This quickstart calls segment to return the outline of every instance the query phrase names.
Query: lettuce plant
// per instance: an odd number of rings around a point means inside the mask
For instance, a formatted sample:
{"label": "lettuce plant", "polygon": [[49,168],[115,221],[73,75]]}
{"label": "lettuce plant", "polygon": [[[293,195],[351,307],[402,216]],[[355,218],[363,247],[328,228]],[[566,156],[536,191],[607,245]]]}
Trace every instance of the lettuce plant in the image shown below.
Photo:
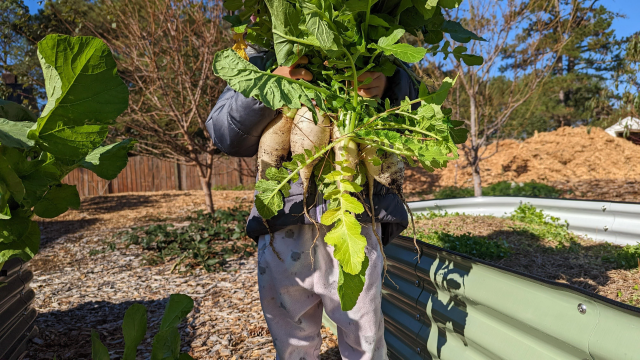
{"label": "lettuce plant", "polygon": [[128,106],[128,89],[117,73],[116,64],[109,49],[101,40],[90,37],[73,37],[58,35],[49,35],[38,44],[38,56],[44,73],[45,85],[48,100],[39,118],[16,103],[0,100],[0,265],[10,258],[19,257],[27,262],[38,252],[40,240],[40,232],[37,222],[32,220],[34,215],[44,218],[55,218],[71,208],[77,209],[80,205],[80,199],[76,187],[61,183],[62,179],[75,168],[86,168],[106,180],[113,180],[127,164],[127,154],[135,142],[128,139],[115,144],[103,145],[109,127]]}
{"label": "lettuce plant", "polygon": [[[172,294],[169,299],[159,329],[152,342],[151,360],[193,360],[189,354],[180,352],[181,348],[181,338],[178,326],[194,308],[194,300],[185,294]],[[124,353],[121,360],[135,360],[138,347],[145,337],[147,332],[147,308],[141,304],[133,304],[125,313],[122,327],[124,339]],[[92,360],[110,360],[110,355],[108,349],[100,340],[99,334],[92,330]]]}

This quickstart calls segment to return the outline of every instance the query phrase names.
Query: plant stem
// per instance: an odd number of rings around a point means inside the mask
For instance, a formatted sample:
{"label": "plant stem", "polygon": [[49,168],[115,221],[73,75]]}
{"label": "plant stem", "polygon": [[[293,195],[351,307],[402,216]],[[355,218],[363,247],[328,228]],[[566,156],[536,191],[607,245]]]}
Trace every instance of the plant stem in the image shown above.
{"label": "plant stem", "polygon": [[365,138],[358,138],[354,137],[351,139],[355,142],[371,146],[373,147],[382,149],[388,152],[394,153],[401,156],[410,157],[414,156],[414,154],[412,153],[399,151],[399,150],[389,148],[380,144],[381,143],[374,142],[369,140]]}
{"label": "plant stem", "polygon": [[430,132],[426,131],[414,127],[406,126],[408,125],[399,124],[395,125],[394,123],[394,126],[382,126],[371,128],[374,130],[389,130],[404,129],[413,131],[421,133],[435,138],[439,140],[443,140],[440,137]]}
{"label": "plant stem", "polygon": [[318,44],[315,44],[309,41],[295,37],[289,36],[282,33],[275,29],[272,29],[272,32],[286,39],[287,40],[307,45],[314,46],[318,46]]}
{"label": "plant stem", "polygon": [[[290,175],[281,182],[272,193],[272,196],[279,192],[281,188],[291,180],[295,175],[299,173],[299,171],[307,165],[320,157],[325,153],[334,147],[338,142],[333,142],[312,156],[308,158],[305,162],[301,163],[296,169],[292,171]],[[271,200],[271,197],[268,199]]]}
{"label": "plant stem", "polygon": [[352,103],[353,103],[354,107],[358,108],[358,92],[357,94],[358,86],[358,82],[357,77],[358,77],[355,65],[355,62],[348,50],[345,48],[343,48],[343,51],[347,56],[350,62],[353,74],[354,80],[353,78],[353,83],[354,91]]}

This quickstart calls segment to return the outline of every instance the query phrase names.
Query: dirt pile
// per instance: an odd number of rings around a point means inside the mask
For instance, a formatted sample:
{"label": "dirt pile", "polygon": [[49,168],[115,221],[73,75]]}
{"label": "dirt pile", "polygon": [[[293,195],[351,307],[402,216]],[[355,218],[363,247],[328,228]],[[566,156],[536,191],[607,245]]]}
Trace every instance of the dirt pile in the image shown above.
{"label": "dirt pile", "polygon": [[[507,140],[492,144],[483,150],[485,156],[495,154],[481,163],[481,173],[484,186],[505,180],[518,182],[537,181],[558,187],[579,198],[596,198],[612,191],[620,193],[619,196],[625,196],[640,199],[640,147],[624,139],[611,137],[601,129],[581,127],[576,128],[564,127],[554,132],[540,133],[524,141]],[[409,194],[426,194],[443,187],[449,186],[472,187],[471,171],[461,152],[461,159],[453,162],[445,169],[430,173],[418,168],[408,169],[405,191]]]}

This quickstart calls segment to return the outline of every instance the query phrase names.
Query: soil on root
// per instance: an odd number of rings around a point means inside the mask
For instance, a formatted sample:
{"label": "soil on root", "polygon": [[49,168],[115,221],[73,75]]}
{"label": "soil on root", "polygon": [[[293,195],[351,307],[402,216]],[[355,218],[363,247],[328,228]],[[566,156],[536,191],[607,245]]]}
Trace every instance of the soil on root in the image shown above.
{"label": "soil on root", "polygon": [[503,259],[492,262],[503,266],[550,280],[566,283],[627,304],[640,307],[640,273],[638,269],[627,270],[615,269],[613,264],[602,260],[602,256],[610,253],[611,245],[577,237],[578,244],[572,247],[556,248],[557,242],[542,238],[523,230],[522,224],[508,219],[485,216],[458,215],[416,221],[416,228],[427,233],[437,231],[457,235],[468,233],[479,236],[486,236],[489,240],[507,244],[511,254]]}

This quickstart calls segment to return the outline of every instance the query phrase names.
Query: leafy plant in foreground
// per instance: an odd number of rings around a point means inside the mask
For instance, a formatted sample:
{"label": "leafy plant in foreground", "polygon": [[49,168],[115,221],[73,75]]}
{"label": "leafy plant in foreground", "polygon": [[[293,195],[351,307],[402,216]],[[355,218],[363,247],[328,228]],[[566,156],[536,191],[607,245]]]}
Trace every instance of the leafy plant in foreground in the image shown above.
{"label": "leafy plant in foreground", "polygon": [[[192,360],[191,356],[186,353],[180,353],[181,341],[178,326],[187,315],[193,310],[194,302],[189,296],[181,294],[172,294],[169,299],[158,332],[153,338],[151,360]],[[126,310],[122,326],[125,347],[122,360],[135,360],[138,346],[145,337],[147,330],[147,308],[141,304],[134,304]],[[109,360],[110,356],[107,348],[103,345],[97,332],[92,330],[92,360]]]}
{"label": "leafy plant in foreground", "polygon": [[[445,32],[456,42],[463,43],[482,39],[466,29],[459,23],[444,19],[443,9],[457,8],[461,1],[439,0],[400,1],[394,0],[334,0],[267,0],[263,2],[252,0],[224,2],[225,7],[236,14],[224,18],[232,24],[238,42],[234,48],[217,52],[213,66],[214,73],[226,81],[232,88],[248,97],[254,97],[272,109],[283,109],[283,114],[290,114],[292,109],[309,108],[316,124],[324,124],[323,120],[329,119],[333,137],[328,143],[317,143],[304,151],[294,153],[291,161],[266,170],[265,177],[257,182],[255,206],[263,219],[267,220],[275,216],[284,206],[283,198],[289,195],[290,183],[301,178],[306,190],[308,169],[316,163],[315,181],[329,205],[319,222],[331,228],[323,240],[335,249],[333,254],[340,265],[339,293],[343,310],[350,310],[355,304],[363,285],[362,274],[368,262],[364,252],[367,240],[361,233],[360,219],[364,213],[374,211],[372,196],[374,178],[402,196],[403,162],[432,171],[458,158],[457,145],[466,141],[467,130],[462,127],[464,122],[452,119],[452,110],[442,106],[456,79],[445,78],[439,89],[428,89],[425,84],[419,84],[419,94],[416,100],[403,99],[400,106],[392,107],[388,99],[384,102],[360,97],[356,88],[372,80],[358,81],[358,77],[369,70],[392,76],[399,67],[408,72],[417,86],[419,82],[408,68],[408,63],[421,62],[426,54],[452,56],[468,65],[481,65],[484,59],[468,53],[465,46],[451,47],[451,41],[443,41]],[[247,61],[243,34],[249,42],[274,51],[277,58],[262,71]],[[303,56],[309,59],[307,67],[314,75],[313,81],[295,80],[269,72],[277,66],[290,66]],[[411,35],[422,37],[431,47],[415,47],[401,40]],[[385,176],[370,171],[381,167],[396,171]],[[369,184],[368,195],[363,191],[364,183]]]}
{"label": "leafy plant in foreground", "polygon": [[43,70],[48,101],[39,118],[26,109],[14,103],[0,100],[0,264],[13,257],[19,257],[28,262],[39,250],[40,232],[37,222],[32,220],[34,215],[44,218],[54,218],[73,208],[77,209],[80,205],[80,199],[75,186],[62,184],[61,180],[75,168],[86,168],[105,180],[114,179],[127,163],[127,154],[135,142],[129,139],[115,144],[103,145],[109,127],[128,106],[128,89],[117,73],[116,64],[108,47],[99,39],[88,37],[72,37],[57,35],[49,35],[38,44],[38,55]]}
{"label": "leafy plant in foreground", "polygon": [[154,253],[146,259],[150,264],[163,262],[169,258],[179,258],[173,268],[188,271],[199,266],[209,272],[221,269],[228,258],[239,255],[249,257],[255,252],[255,242],[246,240],[244,225],[249,214],[248,211],[235,208],[228,210],[216,210],[213,214],[200,211],[184,220],[191,222],[186,226],[176,227],[172,224],[158,224],[142,227],[136,227],[118,234],[115,236],[130,245],[139,245],[144,249]]}

